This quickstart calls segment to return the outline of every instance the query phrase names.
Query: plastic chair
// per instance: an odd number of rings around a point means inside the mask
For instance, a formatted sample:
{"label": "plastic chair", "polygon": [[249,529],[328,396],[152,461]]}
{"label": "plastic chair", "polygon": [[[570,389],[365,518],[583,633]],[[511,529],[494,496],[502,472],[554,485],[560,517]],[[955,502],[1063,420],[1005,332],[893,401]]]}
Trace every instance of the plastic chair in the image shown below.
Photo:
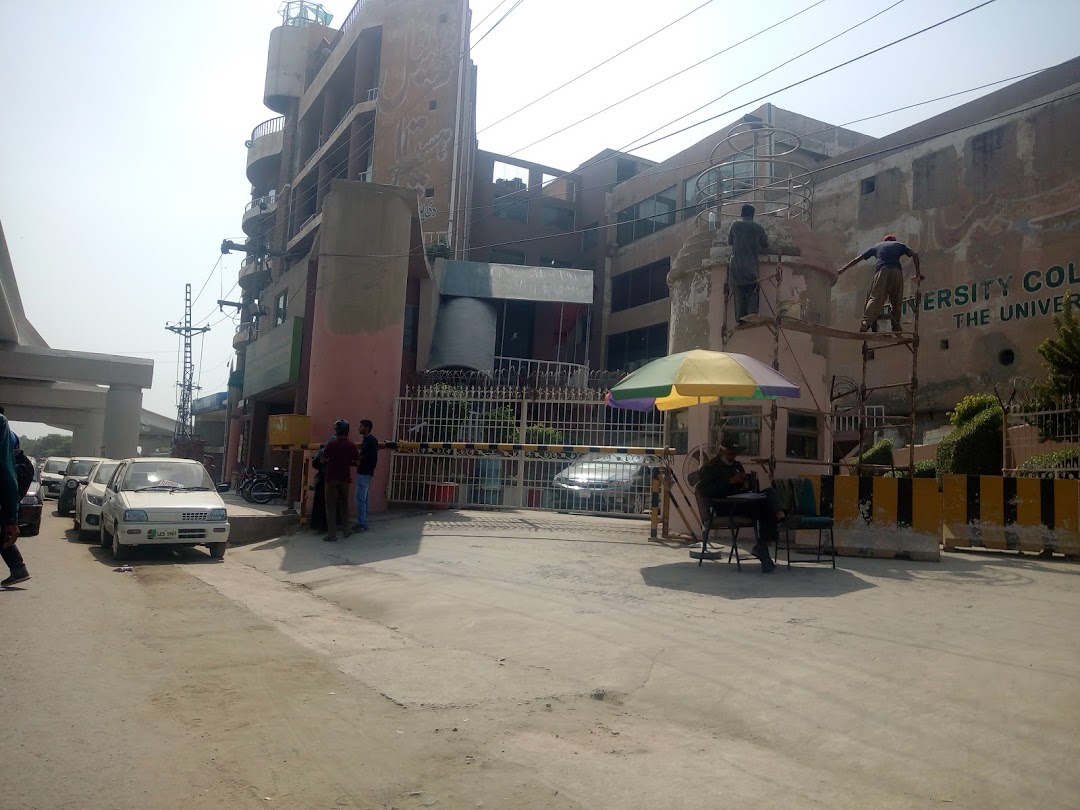
{"label": "plastic chair", "polygon": [[825,549],[824,534],[828,533],[828,550],[830,554],[832,569],[836,567],[835,545],[833,536],[834,518],[819,515],[816,494],[811,480],[803,478],[798,492],[797,512],[786,517],[781,527],[783,531],[777,535],[775,556],[778,560],[782,535],[785,548],[788,568],[792,566],[791,549],[795,533],[799,530],[816,530],[818,535],[816,560],[796,560],[795,563],[821,563]]}

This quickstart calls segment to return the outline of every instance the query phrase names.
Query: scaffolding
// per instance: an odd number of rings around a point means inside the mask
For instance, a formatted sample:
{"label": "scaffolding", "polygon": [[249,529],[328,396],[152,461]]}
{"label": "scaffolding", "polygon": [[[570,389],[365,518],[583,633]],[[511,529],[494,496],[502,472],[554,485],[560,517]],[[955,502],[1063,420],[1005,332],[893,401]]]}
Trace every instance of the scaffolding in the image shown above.
{"label": "scaffolding", "polygon": [[[904,299],[903,306],[909,303],[915,315],[910,331],[894,333],[861,332],[839,329],[796,317],[781,298],[784,275],[784,256],[798,255],[798,249],[773,248],[760,262],[759,289],[764,282],[776,285],[774,297],[764,296],[772,315],[752,315],[735,324],[729,324],[733,293],[730,278],[725,279],[721,347],[725,350],[735,332],[766,327],[773,335],[772,367],[779,371],[781,341],[786,342],[805,386],[810,384],[785,333],[794,332],[829,338],[861,341],[861,376],[856,389],[858,418],[858,456],[853,466],[856,475],[878,471],[906,471],[907,477],[914,477],[921,276],[916,275],[914,297]],[[717,230],[721,217],[734,218],[736,210],[748,202],[761,214],[797,220],[810,225],[812,189],[806,180],[810,172],[792,157],[802,145],[798,134],[775,127],[750,115],[730,128],[725,137],[712,149],[709,167],[694,178],[698,226]],[[908,462],[906,466],[865,464],[863,457],[876,431],[884,426],[907,430]],[[868,385],[868,366],[877,351],[901,347],[910,350],[911,372],[910,380],[876,385]],[[875,414],[870,420],[867,401],[877,392],[902,388],[907,394],[907,415],[893,416]],[[753,460],[767,469],[771,478],[776,476],[776,428],[779,405],[772,399],[765,419],[770,426],[770,455]],[[815,399],[816,413],[832,425],[836,420],[831,397],[827,410]],[[784,463],[823,465],[837,462],[784,457]]]}

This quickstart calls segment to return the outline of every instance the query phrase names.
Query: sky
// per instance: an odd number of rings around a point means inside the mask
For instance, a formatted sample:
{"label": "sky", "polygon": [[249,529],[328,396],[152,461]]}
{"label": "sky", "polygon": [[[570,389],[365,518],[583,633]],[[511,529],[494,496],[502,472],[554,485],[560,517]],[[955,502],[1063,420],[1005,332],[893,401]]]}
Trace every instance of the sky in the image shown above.
{"label": "sky", "polygon": [[[280,23],[279,0],[187,0],[183,3],[116,0],[104,5],[86,0],[0,0],[0,111],[0,211],[27,316],[51,347],[145,357],[155,361],[153,388],[144,393],[144,408],[175,417],[179,340],[164,328],[182,317],[185,282],[193,284],[195,324],[212,328],[195,346],[196,378],[203,395],[225,390],[235,321],[214,302],[234,298],[240,255],[220,256],[222,238],[242,239],[241,216],[251,190],[245,177],[246,141],[254,127],[277,114],[261,105],[269,31]],[[716,131],[765,101],[820,120],[840,124],[1057,64],[1080,55],[1080,4],[1072,0],[999,0],[926,34],[905,40],[909,34],[979,4],[979,0],[780,0],[762,3],[715,0],[523,0],[472,52],[478,68],[478,135],[481,148],[568,170],[605,148],[628,148],[654,129],[728,92],[726,97],[652,137],[723,112],[716,120],[633,152],[660,161]],[[998,88],[993,87],[851,126],[872,136],[885,135]],[[688,17],[568,87],[501,123],[496,121],[694,9]],[[516,0],[473,0],[474,43],[511,7]],[[788,91],[782,87],[890,43],[894,46]],[[540,139],[629,95],[627,101],[555,137]],[[352,6],[352,0],[326,0],[337,28]],[[781,64],[882,11],[876,18],[778,69]],[[51,431],[46,426],[17,424],[15,429],[31,437]],[[805,9],[800,15],[743,44],[736,43]],[[706,59],[680,76],[644,92],[650,85]]]}

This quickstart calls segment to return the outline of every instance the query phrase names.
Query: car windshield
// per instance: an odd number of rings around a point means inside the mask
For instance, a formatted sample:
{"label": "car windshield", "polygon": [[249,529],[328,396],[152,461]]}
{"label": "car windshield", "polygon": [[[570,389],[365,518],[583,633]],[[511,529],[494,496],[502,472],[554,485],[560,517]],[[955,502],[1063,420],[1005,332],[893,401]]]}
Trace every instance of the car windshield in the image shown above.
{"label": "car windshield", "polygon": [[214,485],[204,467],[196,462],[168,461],[156,461],[152,462],[135,462],[130,465],[125,475],[121,489],[125,491],[156,490],[162,491],[179,490],[214,490]]}
{"label": "car windshield", "polygon": [[48,459],[45,464],[42,472],[47,473],[59,473],[63,472],[68,464],[68,459]]}
{"label": "car windshield", "polygon": [[101,463],[98,467],[92,482],[99,484],[107,484],[118,466],[118,463]]}
{"label": "car windshield", "polygon": [[83,477],[88,476],[92,469],[97,462],[96,460],[72,460],[68,465],[65,474],[67,476]]}

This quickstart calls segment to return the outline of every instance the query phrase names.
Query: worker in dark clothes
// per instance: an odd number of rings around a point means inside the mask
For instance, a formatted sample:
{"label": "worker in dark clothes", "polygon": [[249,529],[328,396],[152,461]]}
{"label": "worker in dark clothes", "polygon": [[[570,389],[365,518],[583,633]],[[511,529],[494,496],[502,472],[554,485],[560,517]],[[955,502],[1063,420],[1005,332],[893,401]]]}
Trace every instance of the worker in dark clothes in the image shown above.
{"label": "worker in dark clothes", "polygon": [[10,570],[10,575],[0,583],[0,587],[7,588],[29,580],[30,576],[20,551],[16,545],[19,536],[18,527],[18,517],[20,496],[16,472],[12,435],[6,417],[0,414],[0,554]]}
{"label": "worker in dark clothes", "polygon": [[[311,512],[308,522],[309,528],[316,531],[325,531],[327,527],[327,517],[325,495],[325,463],[323,457],[323,449],[320,448],[310,462],[315,472],[312,486],[313,494]],[[342,516],[339,520],[343,521],[347,518]],[[327,442],[332,441],[334,437],[330,437]]]}
{"label": "worker in dark clothes", "polygon": [[347,420],[341,419],[334,424],[335,436],[323,449],[325,487],[325,504],[327,520],[327,535],[323,540],[336,543],[339,523],[342,527],[346,538],[351,536],[348,520],[348,491],[351,481],[351,468],[359,463],[360,458],[358,448],[349,438],[350,427]]}
{"label": "worker in dark clothes", "polygon": [[901,258],[906,256],[911,258],[914,266],[914,278],[922,280],[919,255],[908,246],[898,241],[893,234],[885,234],[882,242],[873,246],[838,270],[838,277],[862,260],[876,259],[875,274],[865,308],[859,331],[864,333],[872,328],[876,331],[876,323],[886,302],[891,306],[891,324],[893,332],[901,332],[901,315],[904,284]]}
{"label": "worker in dark clothes", "polygon": [[368,531],[368,508],[370,485],[377,465],[379,445],[378,440],[372,435],[373,423],[369,420],[365,419],[360,421],[359,432],[362,440],[360,446],[360,460],[358,465],[355,496],[357,520],[354,530],[362,532]]}
{"label": "worker in dark clothes", "polygon": [[[707,508],[709,501],[751,491],[751,483],[743,466],[736,458],[740,448],[734,437],[726,436],[718,454],[699,469],[696,490],[701,505]],[[734,514],[753,517],[759,523],[759,538],[750,553],[762,563],[762,573],[771,573],[776,567],[769,554],[768,545],[778,539],[778,523],[787,516],[778,506],[778,501],[771,489],[766,489],[765,498],[712,505],[713,514],[723,516]]]}
{"label": "worker in dark clothes", "polygon": [[747,315],[759,313],[759,255],[768,249],[768,239],[765,229],[758,223],[754,221],[755,209],[753,205],[744,204],[741,211],[741,219],[734,221],[729,228],[728,242],[733,250],[729,264],[728,282],[735,296],[735,316],[737,321],[741,323]]}

